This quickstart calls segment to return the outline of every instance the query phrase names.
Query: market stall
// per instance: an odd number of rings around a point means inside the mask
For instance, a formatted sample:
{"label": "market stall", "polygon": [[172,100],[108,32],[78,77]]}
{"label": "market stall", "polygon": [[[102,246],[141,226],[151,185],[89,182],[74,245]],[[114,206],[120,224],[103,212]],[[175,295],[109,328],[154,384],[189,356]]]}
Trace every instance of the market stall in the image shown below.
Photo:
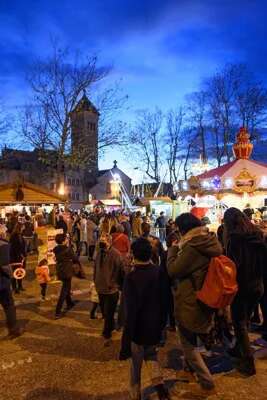
{"label": "market stall", "polygon": [[20,213],[34,214],[37,216],[42,215],[44,210],[45,210],[47,214],[51,213],[55,205],[63,208],[66,201],[65,197],[49,191],[41,186],[34,185],[28,182],[22,181],[24,182],[16,182],[0,185],[0,217],[5,218],[6,214],[16,211]]}
{"label": "market stall", "polygon": [[188,180],[180,181],[179,186],[179,193],[181,200],[187,196],[191,196],[195,203],[193,212],[200,217],[206,216],[210,219],[211,223],[219,222],[221,219],[226,208],[231,207],[236,207],[242,210],[248,206],[254,209],[261,208],[267,205],[267,164],[255,161],[250,158],[253,149],[253,145],[250,141],[250,136],[245,128],[241,128],[237,135],[237,140],[233,147],[234,160],[217,168],[212,169],[196,176],[191,176]]}
{"label": "market stall", "polygon": [[147,197],[141,198],[136,200],[136,206],[140,207],[143,213],[147,214],[148,213],[154,214],[159,216],[160,212],[165,212],[164,213],[167,217],[172,218],[173,210],[173,202],[169,197],[165,196],[160,196],[162,197]]}

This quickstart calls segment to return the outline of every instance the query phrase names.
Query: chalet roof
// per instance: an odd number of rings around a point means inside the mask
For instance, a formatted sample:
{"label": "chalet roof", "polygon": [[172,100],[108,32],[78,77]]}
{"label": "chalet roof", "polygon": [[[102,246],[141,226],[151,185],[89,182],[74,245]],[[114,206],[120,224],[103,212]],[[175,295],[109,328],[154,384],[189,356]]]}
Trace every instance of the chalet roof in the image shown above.
{"label": "chalet roof", "polygon": [[198,179],[202,180],[206,179],[210,179],[216,177],[224,178],[229,177],[233,177],[237,175],[239,171],[245,168],[255,175],[258,176],[267,175],[267,164],[253,160],[241,159],[235,159],[235,160],[217,168],[212,169],[197,176]]}
{"label": "chalet roof", "polygon": [[216,168],[214,168],[203,173],[199,175],[197,175],[197,178],[202,179],[208,179],[216,176],[221,177],[237,162],[236,158],[234,161],[228,163]]}
{"label": "chalet roof", "polygon": [[84,94],[75,107],[72,112],[80,112],[87,111],[92,112],[99,115],[99,111],[97,109],[93,104],[88,98],[85,93]]}
{"label": "chalet roof", "polygon": [[[47,190],[46,188],[23,181],[21,184],[16,183],[12,183],[4,184],[0,185],[0,204],[4,204],[8,205],[13,204],[28,204],[32,205],[43,204],[61,204],[66,202],[66,198],[55,193]],[[19,186],[23,193],[23,200],[16,200],[16,192]]]}

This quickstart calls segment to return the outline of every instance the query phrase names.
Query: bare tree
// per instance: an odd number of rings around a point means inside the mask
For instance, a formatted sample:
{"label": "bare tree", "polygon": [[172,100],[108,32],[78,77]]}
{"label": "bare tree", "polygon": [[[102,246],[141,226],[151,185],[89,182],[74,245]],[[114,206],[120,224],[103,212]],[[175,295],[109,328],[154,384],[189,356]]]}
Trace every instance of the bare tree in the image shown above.
{"label": "bare tree", "polygon": [[237,114],[240,120],[242,126],[247,128],[251,134],[251,138],[253,139],[257,137],[257,129],[261,126],[266,123],[267,119],[267,90],[263,87],[261,83],[253,82],[249,76],[244,82],[241,87],[236,96],[236,102]]}
{"label": "bare tree", "polygon": [[183,133],[182,129],[183,121],[185,113],[183,108],[181,107],[176,110],[171,110],[167,113],[166,118],[166,130],[164,136],[164,138],[166,145],[167,162],[168,166],[170,183],[172,184],[177,181],[182,163],[182,160],[180,156],[183,150],[182,143],[182,137]]}
{"label": "bare tree", "polygon": [[206,91],[202,90],[201,91],[193,92],[186,97],[187,101],[188,113],[187,118],[190,119],[190,124],[196,133],[196,138],[200,145],[201,157],[205,164],[208,160],[207,146],[206,139],[207,119],[208,95]]}
{"label": "bare tree", "polygon": [[[86,90],[89,96],[92,96],[96,89],[96,84],[103,81],[110,71],[109,68],[98,67],[96,56],[83,57],[80,53],[73,54],[69,49],[60,49],[57,44],[53,44],[53,55],[45,61],[41,60],[36,62],[27,78],[33,93],[31,105],[25,107],[25,114],[22,122],[22,130],[24,137],[28,140],[31,145],[40,149],[47,150],[43,154],[47,156],[48,158],[52,156],[57,168],[58,179],[59,181],[66,161],[70,164],[85,165],[88,161],[88,151],[87,153],[81,145],[80,154],[75,153],[71,153],[71,112],[77,104],[81,96]],[[111,96],[115,92],[105,88],[105,96],[102,97],[101,105],[107,109],[111,102]],[[105,132],[102,137],[102,144],[113,145],[118,140],[118,135],[114,137],[109,141],[111,135],[110,132]],[[114,99],[112,105],[114,105]]]}
{"label": "bare tree", "polygon": [[44,109],[31,104],[27,104],[24,108],[19,117],[20,119],[20,125],[18,129],[22,130],[23,140],[26,139],[29,144],[35,148],[39,149],[44,153],[49,142],[49,133],[47,117],[44,113]]}
{"label": "bare tree", "polygon": [[160,182],[160,170],[162,163],[161,151],[162,147],[162,135],[161,131],[163,120],[163,114],[157,107],[155,111],[143,110],[138,112],[135,127],[130,134],[129,141],[128,155],[133,159],[140,163],[140,170],[143,170],[148,177],[157,182]]}
{"label": "bare tree", "polygon": [[216,119],[219,124],[222,137],[222,157],[226,157],[228,162],[231,160],[231,150],[229,146],[233,137],[235,131],[236,121],[236,95],[240,87],[242,74],[244,70],[244,66],[240,64],[227,64],[221,71],[217,72],[214,76],[207,80],[206,84],[211,107],[215,107],[216,111]]}
{"label": "bare tree", "polygon": [[127,133],[127,127],[126,123],[121,120],[117,118],[125,108],[127,103],[128,96],[123,93],[121,87],[120,82],[116,82],[116,83],[103,89],[100,93],[96,96],[95,103],[97,107],[100,111],[99,128],[99,134],[98,147],[100,155],[108,148],[116,146],[121,146],[127,144],[128,140]]}

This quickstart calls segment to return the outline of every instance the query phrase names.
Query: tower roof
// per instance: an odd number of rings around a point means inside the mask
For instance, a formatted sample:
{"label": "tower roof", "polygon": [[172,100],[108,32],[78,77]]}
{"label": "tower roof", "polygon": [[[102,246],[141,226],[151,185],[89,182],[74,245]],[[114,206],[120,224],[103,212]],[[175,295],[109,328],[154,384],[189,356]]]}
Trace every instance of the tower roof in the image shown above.
{"label": "tower roof", "polygon": [[93,104],[88,98],[86,95],[85,91],[82,97],[79,101],[75,107],[72,112],[82,112],[87,111],[99,114],[99,112],[95,106]]}

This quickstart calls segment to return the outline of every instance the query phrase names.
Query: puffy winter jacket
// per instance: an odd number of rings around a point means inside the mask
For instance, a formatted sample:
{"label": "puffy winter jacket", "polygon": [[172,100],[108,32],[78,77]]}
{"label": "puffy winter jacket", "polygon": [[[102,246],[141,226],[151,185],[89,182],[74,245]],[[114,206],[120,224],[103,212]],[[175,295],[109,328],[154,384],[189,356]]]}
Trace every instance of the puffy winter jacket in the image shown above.
{"label": "puffy winter jacket", "polygon": [[175,246],[169,248],[168,253],[167,267],[170,277],[178,280],[178,284],[176,287],[174,296],[175,306],[175,313],[177,321],[185,328],[196,333],[206,333],[210,330],[212,318],[212,314],[210,310],[206,309],[200,305],[196,298],[196,290],[200,290],[204,282],[211,258],[222,254],[222,248],[214,233],[204,233],[198,228],[195,230],[199,229],[199,235],[195,235],[182,246],[181,250]]}

